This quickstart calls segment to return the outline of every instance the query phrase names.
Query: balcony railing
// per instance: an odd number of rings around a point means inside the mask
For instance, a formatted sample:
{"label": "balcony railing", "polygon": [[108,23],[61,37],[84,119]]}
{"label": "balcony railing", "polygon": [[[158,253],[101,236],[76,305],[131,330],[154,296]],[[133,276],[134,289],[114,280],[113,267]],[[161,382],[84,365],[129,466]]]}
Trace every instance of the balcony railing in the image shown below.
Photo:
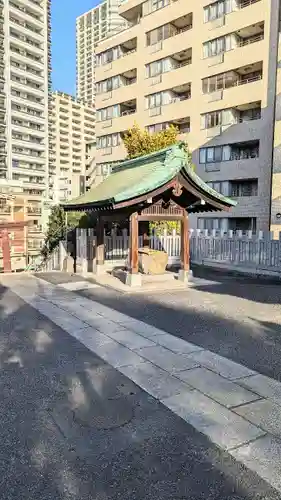
{"label": "balcony railing", "polygon": [[184,61],[179,62],[175,67],[176,69],[179,68],[189,65],[192,63],[192,58],[190,58]]}
{"label": "balcony railing", "polygon": [[242,9],[249,6],[250,5],[256,3],[261,0],[242,0],[238,6],[241,10]]}
{"label": "balcony railing", "polygon": [[251,116],[248,116],[244,118],[245,117],[239,117],[238,122],[241,123],[249,121],[256,120],[261,118],[261,111],[257,112],[255,115]]}
{"label": "balcony railing", "polygon": [[264,39],[264,33],[260,33],[260,34],[253,37],[247,38],[249,39],[240,40],[238,44],[239,47],[245,46],[262,40]]}
{"label": "balcony railing", "polygon": [[130,115],[136,113],[136,112],[135,108],[134,110],[126,110],[122,112],[121,111],[121,116],[125,116]]}
{"label": "balcony railing", "polygon": [[183,101],[187,100],[191,98],[191,93],[188,93],[190,94],[179,96],[173,97],[170,103],[174,103],[179,101]]}
{"label": "balcony railing", "polygon": [[237,160],[251,159],[255,159],[259,157],[259,152],[258,150],[254,150],[252,151],[245,151],[235,152],[231,152],[230,156],[230,160],[232,161]]}
{"label": "balcony railing", "polygon": [[252,76],[248,78],[244,78],[240,80],[238,80],[234,86],[237,85],[242,85],[250,83],[261,80],[262,78],[262,73],[259,74],[254,76]]}

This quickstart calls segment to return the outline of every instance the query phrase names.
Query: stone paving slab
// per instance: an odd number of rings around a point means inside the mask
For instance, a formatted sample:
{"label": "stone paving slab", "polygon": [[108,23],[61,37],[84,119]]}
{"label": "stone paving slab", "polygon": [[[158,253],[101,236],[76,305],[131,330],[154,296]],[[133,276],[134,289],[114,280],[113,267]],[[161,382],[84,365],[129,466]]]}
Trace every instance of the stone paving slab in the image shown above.
{"label": "stone paving slab", "polygon": [[204,394],[210,397],[217,402],[229,408],[251,402],[256,400],[260,397],[255,394],[211,371],[204,368],[196,368],[191,370],[180,372],[177,375],[178,378],[188,383],[192,387],[198,390]]}
{"label": "stone paving slab", "polygon": [[187,370],[199,366],[199,364],[190,359],[187,358],[182,355],[173,353],[173,352],[159,345],[158,346],[152,347],[137,349],[136,350],[141,356],[147,359],[156,365],[170,373],[176,373],[183,370]]}
{"label": "stone paving slab", "polygon": [[230,380],[234,380],[251,375],[257,373],[240,364],[234,362],[230,360],[210,351],[202,350],[202,351],[188,355],[189,358],[201,365]]}
{"label": "stone paving slab", "polygon": [[104,345],[105,344],[112,343],[112,342],[111,338],[95,329],[91,327],[88,327],[78,330],[77,329],[73,335],[76,339],[80,341],[87,347],[92,350],[100,347]]}
{"label": "stone paving slab", "polygon": [[155,398],[160,399],[171,396],[176,394],[180,394],[187,389],[188,385],[184,383],[148,361],[132,366],[121,367],[120,371],[147,392]]}
{"label": "stone paving slab", "polygon": [[98,288],[100,287],[100,285],[86,281],[80,280],[82,281],[63,283],[57,285],[57,286],[64,289],[72,291],[85,290],[87,289]]}
{"label": "stone paving slab", "polygon": [[279,401],[279,404],[269,400],[259,400],[250,404],[244,405],[238,408],[234,409],[235,412],[266,431],[277,436],[277,437],[281,438],[281,401]]}
{"label": "stone paving slab", "polygon": [[231,451],[230,454],[236,459],[240,461],[249,468],[254,471],[270,484],[281,492],[281,440],[273,436],[268,435],[255,441]]}
{"label": "stone paving slab", "polygon": [[156,346],[156,343],[129,330],[125,329],[120,330],[112,331],[107,334],[113,339],[131,349],[134,350],[146,347],[151,347]]}
{"label": "stone paving slab", "polygon": [[157,335],[161,335],[166,333],[166,332],[155,327],[138,320],[136,320],[127,316],[127,319],[125,320],[118,321],[120,324],[129,329],[145,337],[150,339]]}
{"label": "stone paving slab", "polygon": [[177,354],[189,354],[194,352],[198,352],[204,349],[194,344],[189,343],[182,339],[173,336],[169,334],[164,334],[163,333],[153,336],[153,341],[160,345],[169,349],[173,352]]}
{"label": "stone paving slab", "polygon": [[191,389],[178,395],[163,399],[162,402],[175,413],[208,437],[219,446],[227,450],[240,446],[246,442],[253,440],[265,434],[265,432],[219,404],[213,401],[195,389]]}
{"label": "stone paving slab", "polygon": [[146,360],[131,350],[127,348],[112,340],[109,342],[95,348],[95,352],[105,361],[112,365],[115,369],[123,366],[132,365],[136,365]]}
{"label": "stone paving slab", "polygon": [[248,388],[254,391],[259,394],[259,395],[277,402],[277,403],[281,404],[281,382],[257,373],[252,376],[240,379],[238,383],[244,387]]}

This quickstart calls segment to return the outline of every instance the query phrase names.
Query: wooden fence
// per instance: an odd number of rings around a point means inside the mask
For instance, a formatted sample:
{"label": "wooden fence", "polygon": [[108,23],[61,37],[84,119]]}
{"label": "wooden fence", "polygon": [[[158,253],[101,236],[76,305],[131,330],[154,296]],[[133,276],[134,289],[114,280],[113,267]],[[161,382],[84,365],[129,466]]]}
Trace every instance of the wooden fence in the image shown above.
{"label": "wooden fence", "polygon": [[[273,234],[260,232],[255,235],[251,232],[243,233],[239,230],[234,234],[231,230],[227,233],[220,231],[190,230],[190,255],[192,263],[203,264],[209,266],[217,266],[225,268],[238,269],[259,273],[281,273],[281,232],[279,239],[273,239]],[[168,264],[178,264],[180,260],[180,248],[181,238],[175,231],[169,236],[165,230],[161,236],[152,235],[149,239],[149,244],[152,249],[165,250],[168,254]],[[105,237],[105,261],[122,261],[128,257],[129,241],[128,233],[125,229],[121,235],[112,234]],[[78,229],[77,234],[76,247],[78,263],[93,258],[93,249],[95,242],[94,230],[84,230]],[[139,248],[144,244],[140,235],[139,240]]]}

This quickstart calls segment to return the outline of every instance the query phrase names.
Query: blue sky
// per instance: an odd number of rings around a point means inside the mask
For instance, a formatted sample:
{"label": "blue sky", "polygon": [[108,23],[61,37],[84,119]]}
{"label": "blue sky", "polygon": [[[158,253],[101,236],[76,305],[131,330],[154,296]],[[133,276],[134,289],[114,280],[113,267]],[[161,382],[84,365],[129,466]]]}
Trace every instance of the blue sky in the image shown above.
{"label": "blue sky", "polygon": [[75,36],[75,25],[76,17],[89,10],[100,2],[97,0],[52,0],[52,60],[53,72],[52,77],[54,89],[64,91],[71,94],[75,94],[76,75],[75,73],[76,69]]}

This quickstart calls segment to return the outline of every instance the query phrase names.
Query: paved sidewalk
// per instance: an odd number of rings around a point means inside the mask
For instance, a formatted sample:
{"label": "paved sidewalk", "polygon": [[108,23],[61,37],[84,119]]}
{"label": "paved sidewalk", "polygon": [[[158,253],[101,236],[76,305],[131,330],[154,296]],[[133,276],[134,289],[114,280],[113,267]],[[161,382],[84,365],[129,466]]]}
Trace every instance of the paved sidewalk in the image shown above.
{"label": "paved sidewalk", "polygon": [[259,475],[281,492],[281,402],[281,383],[201,347],[177,338],[165,332],[100,304],[38,279],[16,277],[10,283],[11,289],[32,306],[85,345],[89,349],[130,379],[199,431],[203,433],[212,441]]}
{"label": "paved sidewalk", "polygon": [[[239,464],[226,452],[216,447],[204,436],[102,359],[7,288],[0,285],[0,383],[1,390],[0,419],[0,500],[280,500],[280,494],[259,477]],[[64,297],[71,301],[72,293],[63,291]],[[26,281],[26,289],[31,293],[30,285]]]}

